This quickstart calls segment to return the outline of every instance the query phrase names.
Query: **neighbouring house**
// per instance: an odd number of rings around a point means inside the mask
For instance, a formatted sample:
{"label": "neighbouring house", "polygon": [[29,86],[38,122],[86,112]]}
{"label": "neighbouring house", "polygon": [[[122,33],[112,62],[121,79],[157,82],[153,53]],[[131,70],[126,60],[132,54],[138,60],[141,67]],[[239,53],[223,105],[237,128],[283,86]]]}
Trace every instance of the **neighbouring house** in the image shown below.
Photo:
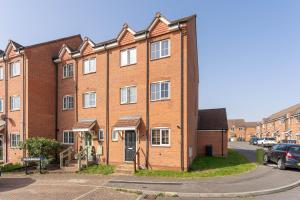
{"label": "neighbouring house", "polygon": [[25,152],[19,148],[19,143],[27,138],[37,136],[46,137],[55,139],[56,121],[56,66],[53,62],[52,57],[57,55],[57,53],[63,44],[67,44],[72,48],[76,48],[81,44],[82,40],[80,35],[77,35],[69,37],[63,38],[43,43],[27,46],[21,45],[11,40],[9,41],[5,50],[0,52],[0,113],[1,117],[0,124],[0,162],[19,162],[21,157],[25,156]]}
{"label": "neighbouring house", "polygon": [[229,140],[234,141],[238,140],[239,141],[249,141],[251,137],[256,136],[257,122],[247,122],[243,119],[231,119],[229,120],[228,120],[229,138]]}
{"label": "neighbouring house", "polygon": [[298,143],[300,143],[300,103],[295,105],[294,105],[273,114],[266,118],[265,118],[260,122],[259,123],[256,128],[257,136],[260,137],[275,137],[278,142],[282,140],[294,140]]}
{"label": "neighbouring house", "polygon": [[198,111],[198,117],[197,140],[197,152],[199,156],[207,155],[207,146],[211,146],[212,150],[212,156],[227,156],[228,152],[228,129],[226,109],[224,108],[220,108],[218,109],[203,109]]}

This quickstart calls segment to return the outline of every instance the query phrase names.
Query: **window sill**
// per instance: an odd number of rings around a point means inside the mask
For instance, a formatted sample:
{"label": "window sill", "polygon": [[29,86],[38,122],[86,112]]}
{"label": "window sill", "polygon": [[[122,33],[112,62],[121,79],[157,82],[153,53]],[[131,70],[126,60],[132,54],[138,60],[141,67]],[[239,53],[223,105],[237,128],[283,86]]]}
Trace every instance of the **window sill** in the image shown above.
{"label": "window sill", "polygon": [[112,140],[112,142],[118,142],[118,140]]}
{"label": "window sill", "polygon": [[150,61],[154,61],[163,59],[168,58],[172,57],[170,56],[172,55],[168,55],[163,57],[151,59],[150,57]]}
{"label": "window sill", "polygon": [[132,66],[137,64],[137,62],[135,62],[135,63],[123,65],[120,65],[120,68],[124,68]]}
{"label": "window sill", "polygon": [[169,148],[172,146],[170,145],[153,145],[151,144],[152,147],[156,147]]}
{"label": "window sill", "polygon": [[92,106],[94,107],[83,107],[83,109],[87,109],[96,108],[96,106]]}
{"label": "window sill", "polygon": [[67,77],[63,77],[62,80],[72,79],[73,77],[74,76],[71,76]]}
{"label": "window sill", "polygon": [[64,145],[74,145],[74,143],[61,143]]}
{"label": "window sill", "polygon": [[14,110],[10,110],[10,112],[15,112],[20,111],[20,109],[16,109]]}
{"label": "window sill", "polygon": [[156,102],[169,101],[172,99],[170,98],[166,99],[162,99],[158,100],[150,100],[150,102]]}
{"label": "window sill", "polygon": [[136,102],[132,103],[120,103],[120,105],[133,105],[138,103]]}
{"label": "window sill", "polygon": [[21,76],[21,74],[17,74],[19,75],[10,76],[10,78],[14,78],[20,76]]}
{"label": "window sill", "polygon": [[73,108],[70,108],[66,109],[62,109],[62,111],[73,111],[75,109]]}
{"label": "window sill", "polygon": [[95,71],[93,72],[91,72],[83,73],[83,75],[95,74],[97,72]]}

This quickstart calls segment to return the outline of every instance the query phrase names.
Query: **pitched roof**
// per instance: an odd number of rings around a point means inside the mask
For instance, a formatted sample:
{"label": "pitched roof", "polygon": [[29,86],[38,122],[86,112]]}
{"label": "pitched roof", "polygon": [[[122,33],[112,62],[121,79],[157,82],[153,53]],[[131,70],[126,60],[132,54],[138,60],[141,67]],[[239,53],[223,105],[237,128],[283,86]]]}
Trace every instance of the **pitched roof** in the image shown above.
{"label": "pitched roof", "polygon": [[25,47],[16,42],[12,40],[11,39],[11,43],[14,45],[16,49],[21,49]]}
{"label": "pitched roof", "polygon": [[139,125],[141,118],[140,116],[126,116],[128,117],[123,117],[119,119],[118,120],[114,125],[115,128],[120,127],[137,127]]}
{"label": "pitched roof", "polygon": [[226,109],[224,108],[219,108],[215,109],[204,109],[198,110],[198,130],[228,130],[227,119]]}
{"label": "pitched roof", "polygon": [[271,115],[265,119],[263,120],[267,121],[271,121],[282,117],[286,117],[287,114],[295,115],[300,113],[300,103],[299,103],[295,105],[294,105],[282,110]]}
{"label": "pitched roof", "polygon": [[228,121],[228,127],[230,128],[234,126],[235,127],[245,127],[245,120],[243,119],[231,119],[229,120]]}
{"label": "pitched roof", "polygon": [[245,122],[245,126],[248,128],[255,128],[257,126],[257,122]]}

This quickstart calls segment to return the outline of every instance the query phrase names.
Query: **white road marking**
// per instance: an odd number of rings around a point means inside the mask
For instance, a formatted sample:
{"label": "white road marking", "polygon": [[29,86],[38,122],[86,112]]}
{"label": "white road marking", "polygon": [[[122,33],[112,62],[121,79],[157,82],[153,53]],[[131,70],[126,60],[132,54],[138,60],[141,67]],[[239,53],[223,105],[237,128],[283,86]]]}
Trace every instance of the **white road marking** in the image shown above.
{"label": "white road marking", "polygon": [[71,200],[78,200],[88,195],[89,194],[94,192],[100,188],[95,188],[91,190]]}

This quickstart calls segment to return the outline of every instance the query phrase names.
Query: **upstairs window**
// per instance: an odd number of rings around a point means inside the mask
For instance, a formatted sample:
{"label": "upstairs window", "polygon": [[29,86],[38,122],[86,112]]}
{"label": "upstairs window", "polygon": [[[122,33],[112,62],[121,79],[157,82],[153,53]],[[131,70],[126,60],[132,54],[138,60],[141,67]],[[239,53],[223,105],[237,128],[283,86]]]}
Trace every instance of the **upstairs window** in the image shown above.
{"label": "upstairs window", "polygon": [[300,115],[296,116],[297,120],[298,123],[300,123]]}
{"label": "upstairs window", "polygon": [[73,144],[74,142],[74,132],[72,131],[64,131],[63,134],[63,143],[66,144]]}
{"label": "upstairs window", "polygon": [[136,48],[129,48],[131,49],[122,50],[121,53],[121,66],[124,66],[134,64],[136,63],[136,57],[137,55]]}
{"label": "upstairs window", "polygon": [[21,110],[20,109],[20,96],[11,96],[10,99],[10,105],[11,111]]}
{"label": "upstairs window", "polygon": [[84,108],[89,108],[96,107],[96,93],[94,92],[88,92],[84,94],[83,97],[84,104]]}
{"label": "upstairs window", "polygon": [[4,78],[4,67],[0,67],[0,80],[3,80]]}
{"label": "upstairs window", "polygon": [[11,137],[10,143],[12,148],[13,146],[14,148],[19,147],[20,143],[20,134],[14,133],[13,133],[10,135]]}
{"label": "upstairs window", "polygon": [[120,100],[121,104],[125,104],[136,103],[137,101],[137,90],[136,86],[132,86],[128,87],[124,87],[120,89]]}
{"label": "upstairs window", "polygon": [[4,99],[0,98],[0,112],[3,112],[3,100]]}
{"label": "upstairs window", "polygon": [[73,77],[73,64],[67,64],[63,66],[63,78],[66,78]]}
{"label": "upstairs window", "polygon": [[151,83],[151,100],[154,101],[168,99],[170,98],[170,82],[168,81],[160,81],[162,82]]}
{"label": "upstairs window", "polygon": [[14,77],[20,75],[20,62],[18,61],[16,62],[10,63],[10,73],[11,77]]}
{"label": "upstairs window", "polygon": [[151,60],[162,58],[166,57],[170,55],[170,41],[171,40],[168,39],[164,40],[156,42],[151,43]]}
{"label": "upstairs window", "polygon": [[90,58],[83,61],[83,73],[86,74],[96,72],[96,58]]}
{"label": "upstairs window", "polygon": [[67,95],[63,97],[63,110],[73,109],[74,107],[74,97],[72,96]]}

